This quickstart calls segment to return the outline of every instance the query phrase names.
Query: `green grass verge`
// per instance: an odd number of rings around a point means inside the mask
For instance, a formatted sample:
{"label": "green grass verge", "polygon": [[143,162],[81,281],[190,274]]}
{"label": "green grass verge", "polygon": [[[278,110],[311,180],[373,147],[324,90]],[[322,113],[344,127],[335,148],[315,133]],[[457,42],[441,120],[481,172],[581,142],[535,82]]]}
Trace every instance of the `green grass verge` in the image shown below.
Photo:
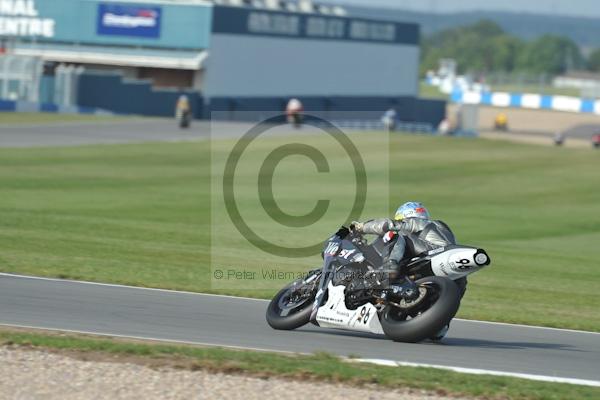
{"label": "green grass verge", "polygon": [[[491,87],[491,92],[527,93],[545,95],[556,95],[576,97],[581,97],[581,92],[579,89],[569,88],[556,88],[551,86],[529,85],[495,85]],[[449,100],[449,95],[441,92],[437,87],[429,85],[423,82],[420,82],[419,87],[419,97]]]}
{"label": "green grass verge", "polygon": [[73,122],[96,122],[113,121],[127,118],[122,116],[101,115],[85,114],[70,114],[48,113],[41,112],[37,113],[23,112],[0,112],[0,124],[33,124],[50,123]]}
{"label": "green grass verge", "polygon": [[229,373],[243,373],[261,376],[275,376],[300,379],[305,381],[314,379],[332,382],[347,382],[355,385],[374,384],[397,389],[410,388],[426,390],[444,394],[478,397],[489,399],[542,400],[573,398],[580,399],[597,399],[600,395],[600,388],[540,382],[514,378],[462,374],[449,371],[428,368],[400,367],[387,367],[365,364],[352,364],[332,355],[321,353],[309,356],[297,355],[284,355],[262,352],[240,351],[217,348],[131,343],[106,339],[96,339],[68,336],[46,335],[0,331],[0,344],[7,345],[32,346],[44,348],[90,352],[105,352],[116,355],[148,357],[163,360],[167,366],[169,360],[182,360],[181,364],[193,369],[204,369]]}
{"label": "green grass verge", "polygon": [[538,94],[545,95],[557,95],[562,96],[581,97],[581,92],[579,89],[571,88],[557,88],[552,86],[544,85],[493,85],[491,88],[492,91],[497,92],[524,93]]}
{"label": "green grass verge", "polygon": [[[391,204],[416,199],[427,203],[434,216],[451,224],[460,242],[481,246],[489,251],[494,265],[472,277],[459,317],[600,331],[600,294],[597,290],[600,231],[600,178],[597,153],[587,149],[568,149],[522,145],[494,141],[402,135],[394,135],[391,147]],[[276,289],[246,290],[235,288],[218,289],[211,285],[210,256],[211,231],[210,226],[209,156],[206,143],[148,144],[70,148],[0,149],[0,271],[8,272],[257,297],[270,297]],[[278,179],[276,196],[282,195],[282,209],[303,212],[315,204],[311,189],[314,167],[307,162],[308,169],[294,172],[293,165],[283,164],[277,173],[293,175],[293,180]],[[381,158],[382,147],[373,146],[374,133],[354,136],[366,160],[374,164]],[[249,263],[260,264],[262,253],[247,244],[240,244],[235,251]],[[314,238],[324,238],[348,214],[334,212],[325,223],[326,230],[313,232]],[[276,236],[281,228],[255,211],[259,229]],[[292,268],[305,270],[319,263],[319,257],[295,260]],[[215,154],[224,153],[232,141],[215,141]],[[255,180],[249,180],[244,197],[256,192]],[[373,183],[371,195],[387,184],[383,180]],[[262,160],[250,158],[256,165],[244,173],[255,173]],[[225,240],[214,240],[214,246],[231,246]],[[369,208],[362,218],[376,217]],[[316,137],[313,144],[322,145]]]}

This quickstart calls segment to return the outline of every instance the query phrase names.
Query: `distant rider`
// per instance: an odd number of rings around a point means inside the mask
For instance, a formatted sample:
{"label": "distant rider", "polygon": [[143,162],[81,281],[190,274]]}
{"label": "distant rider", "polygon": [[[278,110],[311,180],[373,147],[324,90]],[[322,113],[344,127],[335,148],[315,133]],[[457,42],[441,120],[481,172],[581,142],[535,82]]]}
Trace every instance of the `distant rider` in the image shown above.
{"label": "distant rider", "polygon": [[[423,204],[418,202],[407,202],[398,208],[393,220],[388,218],[375,219],[364,222],[352,222],[351,230],[365,234],[373,234],[382,237],[390,231],[397,232],[395,244],[388,258],[380,268],[378,272],[383,272],[394,285],[398,289],[406,296],[419,295],[416,286],[407,276],[407,265],[406,260],[428,251],[456,243],[455,237],[448,225],[442,221],[430,219],[430,214]],[[456,281],[463,295],[466,289],[466,277]],[[431,339],[439,340],[445,336],[448,326]]]}
{"label": "distant rider", "polygon": [[384,114],[381,119],[386,131],[391,132],[395,131],[397,120],[397,113],[395,109],[393,108],[389,108]]}
{"label": "distant rider", "polygon": [[288,122],[293,125],[297,128],[301,126],[303,117],[304,107],[301,101],[296,98],[291,98],[287,104],[286,109],[286,115]]}
{"label": "distant rider", "polygon": [[181,128],[188,128],[190,124],[191,116],[191,108],[190,101],[187,95],[183,94],[179,96],[176,104],[175,115],[178,122]]}
{"label": "distant rider", "polygon": [[176,116],[179,116],[178,117],[183,113],[189,112],[191,108],[188,96],[184,94],[183,94],[179,96],[179,97],[176,104]]}

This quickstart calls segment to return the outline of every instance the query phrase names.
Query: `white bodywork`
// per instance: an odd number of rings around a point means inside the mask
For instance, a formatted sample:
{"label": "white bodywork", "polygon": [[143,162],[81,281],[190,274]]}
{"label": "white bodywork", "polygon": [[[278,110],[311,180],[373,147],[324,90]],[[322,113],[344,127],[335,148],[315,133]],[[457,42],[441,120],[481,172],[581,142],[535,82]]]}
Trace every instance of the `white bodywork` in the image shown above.
{"label": "white bodywork", "polygon": [[[439,251],[441,253],[431,258],[431,267],[433,272],[436,276],[447,277],[453,280],[466,276],[483,268],[488,260],[487,256],[481,253],[477,254],[478,250],[470,248],[457,248],[449,250],[439,249],[429,252],[429,255]],[[476,256],[479,258],[476,263]]]}
{"label": "white bodywork", "polygon": [[345,303],[345,286],[341,285],[335,286],[330,282],[328,286],[328,300],[323,306],[319,307],[316,318],[319,326],[324,327],[343,329],[358,331],[369,332],[377,334],[384,334],[383,330],[379,321],[377,310],[374,305],[368,303],[355,310],[347,310]]}

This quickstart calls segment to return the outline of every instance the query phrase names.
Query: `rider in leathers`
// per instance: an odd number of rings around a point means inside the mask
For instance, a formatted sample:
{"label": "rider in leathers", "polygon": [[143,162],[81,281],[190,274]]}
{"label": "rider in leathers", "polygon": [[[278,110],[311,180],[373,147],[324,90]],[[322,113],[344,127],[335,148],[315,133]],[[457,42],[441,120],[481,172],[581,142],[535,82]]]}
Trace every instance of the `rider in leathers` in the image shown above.
{"label": "rider in leathers", "polygon": [[[397,239],[387,261],[380,267],[381,271],[387,273],[389,280],[395,283],[395,286],[405,293],[415,292],[416,287],[412,281],[406,277],[407,272],[405,260],[431,250],[456,243],[455,237],[448,225],[438,220],[431,220],[428,211],[421,203],[413,202],[408,202],[399,207],[393,220],[388,218],[374,219],[363,223],[353,222],[351,227],[356,231],[365,234],[373,234],[381,237],[391,230],[397,232]],[[456,281],[463,296],[466,289],[466,277]],[[433,338],[438,340],[444,337],[448,327]]]}

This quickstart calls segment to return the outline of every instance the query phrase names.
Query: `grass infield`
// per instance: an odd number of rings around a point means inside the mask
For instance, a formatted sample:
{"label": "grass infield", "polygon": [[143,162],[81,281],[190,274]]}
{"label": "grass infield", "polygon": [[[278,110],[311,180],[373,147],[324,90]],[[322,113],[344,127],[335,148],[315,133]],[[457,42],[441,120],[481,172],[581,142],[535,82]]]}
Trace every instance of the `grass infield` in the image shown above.
{"label": "grass infield", "polygon": [[[472,277],[459,316],[465,318],[600,331],[600,294],[597,290],[600,272],[597,261],[600,257],[600,173],[598,169],[598,151],[530,146],[494,141],[400,135],[393,135],[391,146],[391,205],[417,199],[427,204],[434,217],[445,220],[452,227],[461,243],[477,245],[486,249],[492,257],[493,265]],[[269,298],[275,290],[215,290],[210,283],[210,248],[211,242],[209,172],[210,159],[206,142],[120,145],[104,145],[70,148],[0,149],[0,271],[6,272],[175,289]],[[313,193],[309,191],[311,174],[299,174],[289,184],[299,211],[314,205]],[[364,133],[353,138],[368,158],[376,160],[381,149],[370,145],[372,133]],[[250,261],[261,254],[249,246],[238,250]],[[297,262],[308,269],[320,260],[316,258]],[[231,143],[225,140],[214,143],[217,152]],[[328,222],[331,230],[342,222],[334,217]],[[285,183],[278,179],[278,193],[286,193]],[[316,232],[315,237],[326,237],[327,232]]]}
{"label": "grass infield", "polygon": [[[600,395],[600,388],[534,381],[516,378],[464,374],[436,369],[416,367],[385,367],[367,364],[354,364],[327,353],[318,353],[309,356],[299,355],[283,355],[264,352],[257,352],[175,345],[135,343],[120,340],[100,339],[78,336],[51,334],[47,335],[9,331],[0,331],[0,345],[16,345],[21,347],[58,350],[72,357],[88,360],[93,359],[102,361],[138,363],[154,367],[165,366],[195,370],[200,369],[216,372],[243,374],[264,378],[278,377],[308,381],[342,382],[357,386],[374,384],[383,388],[424,390],[444,395],[465,396],[484,399],[545,400],[571,398],[596,400]],[[109,353],[110,358],[102,357]]]}

